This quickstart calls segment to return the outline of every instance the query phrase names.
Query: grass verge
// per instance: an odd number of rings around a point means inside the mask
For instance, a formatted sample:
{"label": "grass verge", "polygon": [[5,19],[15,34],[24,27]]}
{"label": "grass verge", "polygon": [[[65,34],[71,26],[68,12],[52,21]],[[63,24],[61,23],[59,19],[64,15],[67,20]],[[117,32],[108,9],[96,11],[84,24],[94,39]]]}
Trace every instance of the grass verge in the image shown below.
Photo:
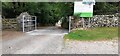
{"label": "grass verge", "polygon": [[85,41],[87,40],[88,41],[94,40],[92,41],[99,40],[110,40],[118,37],[118,28],[116,27],[98,27],[100,28],[95,28],[84,30],[76,30],[72,31],[68,34],[64,36],[64,39],[76,40]]}

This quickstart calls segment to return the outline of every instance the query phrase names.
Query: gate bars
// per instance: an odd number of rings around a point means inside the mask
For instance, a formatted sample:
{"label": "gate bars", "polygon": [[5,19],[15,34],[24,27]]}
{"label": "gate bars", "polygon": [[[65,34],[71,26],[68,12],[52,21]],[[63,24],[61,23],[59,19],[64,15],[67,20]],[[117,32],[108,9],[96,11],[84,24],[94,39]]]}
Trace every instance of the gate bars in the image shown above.
{"label": "gate bars", "polygon": [[[25,15],[23,15],[22,20],[22,31],[25,32],[27,31],[25,30],[30,31],[38,29],[37,28],[37,17],[36,16],[32,16],[32,19],[27,19],[26,21],[25,16]],[[27,18],[29,18],[28,16]],[[34,22],[36,23],[33,23]],[[33,27],[35,28],[32,28]],[[27,29],[26,30],[26,28],[27,28]]]}

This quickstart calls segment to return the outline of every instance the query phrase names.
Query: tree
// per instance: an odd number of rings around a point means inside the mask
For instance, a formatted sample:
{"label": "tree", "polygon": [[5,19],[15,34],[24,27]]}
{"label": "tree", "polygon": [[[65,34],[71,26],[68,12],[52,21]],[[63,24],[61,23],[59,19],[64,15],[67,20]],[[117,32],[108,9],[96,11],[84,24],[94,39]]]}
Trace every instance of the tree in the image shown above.
{"label": "tree", "polygon": [[114,14],[118,12],[118,8],[120,7],[118,2],[97,2],[95,6],[94,7],[94,15],[99,14]]}

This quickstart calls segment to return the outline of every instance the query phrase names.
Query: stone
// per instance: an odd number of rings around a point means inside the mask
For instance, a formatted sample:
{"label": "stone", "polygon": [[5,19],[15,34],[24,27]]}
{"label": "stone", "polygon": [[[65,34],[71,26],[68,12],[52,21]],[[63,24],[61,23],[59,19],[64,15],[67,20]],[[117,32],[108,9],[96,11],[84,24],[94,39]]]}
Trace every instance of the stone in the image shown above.
{"label": "stone", "polygon": [[[91,18],[90,19],[90,25],[89,23],[89,19],[88,18],[84,18],[85,20],[85,22],[84,23],[86,28],[91,27],[117,27],[119,22],[118,23],[119,15],[120,14],[115,14],[113,15],[95,15]],[[73,16],[74,20],[72,19],[71,22],[72,20],[71,25],[71,27],[72,29],[77,28],[82,28],[83,26],[83,21],[81,19],[83,18],[79,18],[79,19],[79,20],[76,21],[75,19],[78,19],[78,18],[75,18]],[[77,23],[77,24],[76,25],[76,23]],[[76,26],[77,26],[77,27],[76,28]]]}

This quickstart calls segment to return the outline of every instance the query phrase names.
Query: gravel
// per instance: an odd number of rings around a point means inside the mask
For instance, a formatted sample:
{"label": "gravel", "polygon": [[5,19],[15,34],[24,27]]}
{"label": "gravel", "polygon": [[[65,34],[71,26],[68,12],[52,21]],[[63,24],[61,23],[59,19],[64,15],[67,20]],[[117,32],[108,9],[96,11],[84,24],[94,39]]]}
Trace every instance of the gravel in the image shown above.
{"label": "gravel", "polygon": [[11,40],[5,41],[7,40],[3,41],[2,46],[3,47],[2,50],[3,54],[51,54],[56,53],[54,54],[61,53],[60,51],[61,51],[63,44],[62,46],[63,42],[63,38],[64,34],[65,34],[69,31],[61,29],[60,29],[53,27],[48,27],[46,28],[37,30],[29,32],[24,33],[24,35],[18,36],[17,37],[13,39],[13,37]]}
{"label": "gravel", "polygon": [[105,41],[88,41],[90,42],[86,41],[78,41],[68,40],[66,41],[65,42],[65,47],[62,53],[65,54],[118,54],[118,41],[117,40]]}
{"label": "gravel", "polygon": [[3,46],[2,50],[3,54],[118,54],[118,44],[117,40],[105,41],[89,41],[91,42],[85,41],[78,41],[68,40],[64,41],[63,38],[64,34],[67,34],[68,31],[66,30],[60,29],[53,27],[45,27],[47,28],[39,29],[34,31],[28,32],[23,34],[25,35],[17,36],[16,38],[12,38],[11,40],[6,41],[2,41],[2,48]]}

